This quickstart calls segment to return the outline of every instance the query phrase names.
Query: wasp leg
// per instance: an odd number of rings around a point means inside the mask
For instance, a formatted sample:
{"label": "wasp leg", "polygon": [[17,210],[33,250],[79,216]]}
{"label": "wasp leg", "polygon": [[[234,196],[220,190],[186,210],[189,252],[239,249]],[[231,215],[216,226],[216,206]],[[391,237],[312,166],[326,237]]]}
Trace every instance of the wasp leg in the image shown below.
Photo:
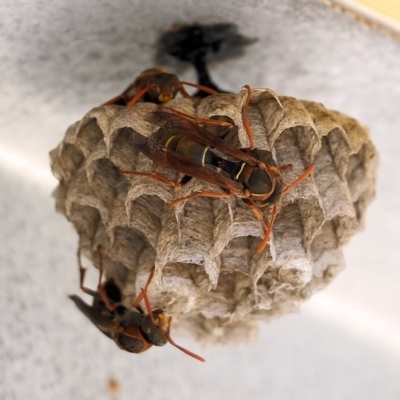
{"label": "wasp leg", "polygon": [[109,311],[115,311],[116,307],[112,304],[110,299],[107,294],[105,289],[101,282],[102,281],[103,271],[103,262],[102,247],[103,246],[99,245],[97,246],[97,250],[99,257],[99,282],[97,288],[100,295],[106,306]]}
{"label": "wasp leg", "polygon": [[295,186],[300,183],[305,179],[313,172],[314,168],[314,164],[311,164],[297,179],[290,184],[283,190],[283,194],[285,194],[289,191]]}
{"label": "wasp leg", "polygon": [[269,222],[268,227],[265,232],[264,237],[262,241],[257,249],[257,253],[258,253],[262,252],[265,248],[270,238],[270,237],[274,224],[277,214],[278,210],[277,206],[274,206],[273,209]]}
{"label": "wasp leg", "polygon": [[96,295],[96,292],[84,286],[84,280],[86,272],[86,268],[83,267],[81,261],[80,247],[77,252],[78,263],[80,274],[80,286],[81,290],[90,295],[93,297]]}
{"label": "wasp leg", "polygon": [[149,277],[145,286],[145,288],[142,288],[140,293],[137,297],[133,303],[133,307],[136,308],[138,307],[140,302],[144,300],[151,322],[156,326],[160,326],[160,324],[155,321],[154,316],[149,298],[147,294],[147,290],[154,276],[155,268],[156,267],[153,267],[150,272],[150,273]]}
{"label": "wasp leg", "polygon": [[262,226],[263,231],[266,232],[267,230],[267,228],[264,221],[263,215],[259,208],[249,199],[244,198],[243,201],[244,202],[250,207],[257,218],[260,222]]}
{"label": "wasp leg", "polygon": [[[154,276],[155,268],[156,267],[152,267],[150,274],[144,289],[146,292],[147,294],[147,290]],[[144,297],[142,292],[141,292],[134,301],[132,306],[135,308],[137,308],[139,304],[143,299]]]}
{"label": "wasp leg", "polygon": [[251,93],[251,89],[249,85],[245,85],[244,87],[247,91],[247,96],[245,104],[244,104],[242,117],[243,125],[245,129],[250,142],[250,146],[247,150],[251,151],[255,149],[254,135],[253,135],[252,131],[248,117],[248,107],[250,100]]}
{"label": "wasp leg", "polygon": [[176,199],[169,203],[168,203],[167,207],[170,209],[178,203],[182,201],[185,201],[193,198],[200,197],[222,198],[224,198],[231,197],[232,195],[230,192],[222,193],[213,192],[209,191],[202,191],[200,192],[193,193],[190,195],[179,198]]}
{"label": "wasp leg", "polygon": [[[275,205],[272,212],[268,226],[267,230],[262,241],[257,250],[258,253],[264,250],[265,247],[269,240],[273,227],[278,211],[278,207]],[[312,164],[294,181],[285,188],[282,193],[284,195],[289,191],[295,186],[300,183],[310,175],[314,169],[314,165]],[[292,166],[290,164],[280,167],[279,166],[279,170],[288,169]]]}
{"label": "wasp leg", "polygon": [[170,107],[164,106],[166,107],[160,107],[160,110],[165,110],[170,111],[175,114],[182,117],[183,118],[193,121],[198,124],[201,125],[218,126],[227,127],[230,129],[234,127],[231,123],[223,121],[212,119],[205,119],[190,115],[179,111]]}
{"label": "wasp leg", "polygon": [[146,308],[148,312],[148,314],[153,325],[160,327],[161,327],[160,323],[159,323],[155,321],[153,312],[149,298],[146,290],[142,288],[141,291],[141,295],[145,302]]}
{"label": "wasp leg", "polygon": [[144,176],[159,180],[160,181],[169,185],[177,188],[181,188],[182,184],[178,182],[178,183],[171,180],[162,175],[157,172],[147,173],[147,172],[123,170],[119,169],[119,173],[121,174],[130,175],[135,175]]}

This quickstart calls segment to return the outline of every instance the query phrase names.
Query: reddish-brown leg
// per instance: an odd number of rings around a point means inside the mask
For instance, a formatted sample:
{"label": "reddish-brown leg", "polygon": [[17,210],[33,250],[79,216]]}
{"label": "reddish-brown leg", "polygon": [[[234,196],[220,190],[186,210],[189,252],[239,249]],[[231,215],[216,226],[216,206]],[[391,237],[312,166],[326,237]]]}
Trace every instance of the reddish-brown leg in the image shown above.
{"label": "reddish-brown leg", "polygon": [[[110,300],[101,283],[103,271],[102,254],[101,250],[103,250],[99,244],[98,248],[99,258],[99,277],[98,292],[102,298],[107,307],[110,311],[114,311],[115,309]],[[78,263],[80,272],[80,288],[86,293],[94,297],[96,296],[96,292],[84,286],[84,280],[86,269],[82,267],[80,252],[79,248],[77,254],[78,259]]]}
{"label": "reddish-brown leg", "polygon": [[160,181],[169,185],[177,188],[181,188],[182,184],[173,181],[160,174],[157,172],[148,173],[139,171],[132,171],[118,169],[120,174],[131,175],[135,175],[144,176],[159,180]]}
{"label": "reddish-brown leg", "polygon": [[233,195],[230,193],[220,193],[208,191],[203,191],[199,192],[193,193],[190,195],[179,198],[176,199],[169,203],[168,203],[167,207],[170,209],[178,203],[187,200],[198,197],[202,197],[221,198],[225,198],[230,197]]}
{"label": "reddish-brown leg", "polygon": [[[150,274],[144,289],[146,292],[147,294],[147,290],[154,276],[155,271],[155,267],[152,267]],[[143,299],[144,297],[142,292],[141,292],[134,301],[132,306],[135,308],[137,308],[139,304]]]}
{"label": "reddish-brown leg", "polygon": [[84,286],[84,280],[86,272],[86,268],[83,268],[81,261],[80,248],[79,248],[77,252],[78,263],[80,274],[80,286],[81,290],[88,294],[92,296],[96,296],[96,292]]}
{"label": "reddish-brown leg", "polygon": [[160,325],[156,320],[155,322],[153,311],[151,305],[150,300],[145,289],[142,288],[141,291],[141,295],[143,299],[145,302],[146,308],[151,321],[155,326],[160,326]]}
{"label": "reddish-brown leg", "polygon": [[267,230],[267,228],[264,221],[263,215],[259,208],[249,199],[243,199],[244,202],[250,207],[257,218],[260,222],[263,230],[265,233]]}
{"label": "reddish-brown leg", "polygon": [[243,109],[242,120],[247,134],[250,142],[250,146],[248,150],[252,151],[255,147],[254,137],[252,131],[249,121],[248,116],[248,107],[250,100],[251,93],[251,89],[249,85],[245,85],[244,87],[247,91],[248,94]]}
{"label": "reddish-brown leg", "polygon": [[305,179],[313,172],[314,168],[314,164],[311,164],[297,179],[290,184],[283,190],[283,194],[285,194],[290,191],[293,187],[300,183]]}
{"label": "reddish-brown leg", "polygon": [[155,326],[159,326],[159,324],[155,321],[151,305],[149,298],[147,294],[147,290],[154,276],[155,271],[155,267],[153,267],[150,272],[150,274],[146,284],[145,286],[146,287],[141,289],[141,292],[137,297],[133,303],[133,307],[136,308],[138,307],[140,302],[144,300],[150,318],[152,322]]}
{"label": "reddish-brown leg", "polygon": [[273,209],[268,226],[267,230],[265,232],[264,237],[262,241],[257,249],[257,253],[258,253],[262,252],[265,248],[269,240],[274,224],[277,214],[278,210],[277,206],[274,206]]}
{"label": "reddish-brown leg", "polygon": [[[257,250],[258,253],[264,250],[265,247],[269,240],[274,224],[278,211],[278,207],[275,205],[272,212],[268,226],[267,230],[262,241]],[[282,195],[286,194],[289,191],[295,186],[301,182],[309,176],[312,172],[315,166],[312,164],[294,181],[283,190]],[[284,169],[288,169],[292,166],[290,164],[285,166],[279,167],[280,171]]]}
{"label": "reddish-brown leg", "polygon": [[173,108],[165,106],[160,106],[160,110],[164,111],[165,110],[170,111],[175,114],[181,116],[181,117],[192,121],[200,125],[219,126],[231,128],[233,127],[231,123],[223,121],[209,119],[205,119],[190,115],[179,111]]}
{"label": "reddish-brown leg", "polygon": [[99,257],[99,281],[97,289],[98,289],[98,292],[103,300],[108,310],[113,311],[117,310],[116,309],[116,308],[111,302],[101,282],[102,281],[103,271],[103,262],[102,247],[103,246],[99,245],[97,246],[97,250]]}

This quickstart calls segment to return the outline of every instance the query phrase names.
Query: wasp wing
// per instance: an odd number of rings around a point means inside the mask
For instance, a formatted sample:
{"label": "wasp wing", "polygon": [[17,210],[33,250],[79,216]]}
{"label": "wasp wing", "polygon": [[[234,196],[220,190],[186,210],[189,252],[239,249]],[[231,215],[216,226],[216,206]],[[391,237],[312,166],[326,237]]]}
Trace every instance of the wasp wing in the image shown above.
{"label": "wasp wing", "polygon": [[211,132],[190,120],[179,115],[164,111],[156,111],[147,114],[145,119],[149,122],[173,131],[177,134],[188,136],[194,140],[211,147],[210,150],[222,158],[232,161],[241,161],[254,166],[260,165],[260,161],[256,158],[238,149]]}
{"label": "wasp wing", "polygon": [[216,185],[230,190],[235,193],[240,193],[244,189],[242,184],[233,180],[223,171],[211,165],[203,166],[200,164],[193,162],[191,159],[165,147],[140,134],[132,128],[123,128],[129,130],[133,136],[133,141],[139,150],[159,166],[173,170],[184,174]]}
{"label": "wasp wing", "polygon": [[69,295],[70,298],[75,304],[78,308],[98,329],[107,336],[111,338],[113,333],[117,333],[121,331],[121,328],[117,322],[113,318],[111,312],[107,313],[99,309],[90,306],[82,300],[79,296],[75,295]]}

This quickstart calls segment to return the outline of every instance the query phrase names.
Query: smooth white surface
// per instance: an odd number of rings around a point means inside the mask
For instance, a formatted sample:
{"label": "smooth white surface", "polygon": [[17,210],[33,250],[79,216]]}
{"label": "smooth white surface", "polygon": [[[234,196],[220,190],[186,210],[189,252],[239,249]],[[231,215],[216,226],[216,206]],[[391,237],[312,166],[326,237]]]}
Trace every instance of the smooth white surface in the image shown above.
{"label": "smooth white surface", "polygon": [[[172,398],[223,399],[267,398],[274,399],[400,399],[400,352],[399,347],[400,305],[400,255],[399,251],[400,191],[398,180],[400,145],[400,45],[347,19],[319,3],[304,0],[268,1],[162,1],[150,1],[84,2],[61,0],[50,3],[39,1],[3,1],[0,5],[2,21],[0,40],[0,244],[0,399],[111,399],[105,388],[107,376],[114,375],[122,385],[121,399],[168,399]],[[377,199],[367,213],[367,230],[353,238],[346,250],[347,270],[326,290],[303,306],[303,312],[262,327],[258,344],[235,347],[202,349],[190,342],[178,341],[208,359],[204,366],[169,346],[137,356],[122,352],[79,314],[67,295],[79,292],[75,252],[77,237],[64,217],[55,213],[50,193],[56,182],[48,173],[48,151],[57,145],[68,126],[90,109],[118,93],[142,70],[153,65],[153,44],[160,33],[176,22],[236,22],[244,35],[260,38],[243,57],[210,66],[213,78],[222,87],[237,91],[244,84],[270,87],[280,94],[320,101],[326,106],[353,115],[368,126],[381,155]],[[193,81],[193,71],[180,71],[184,79]]]}

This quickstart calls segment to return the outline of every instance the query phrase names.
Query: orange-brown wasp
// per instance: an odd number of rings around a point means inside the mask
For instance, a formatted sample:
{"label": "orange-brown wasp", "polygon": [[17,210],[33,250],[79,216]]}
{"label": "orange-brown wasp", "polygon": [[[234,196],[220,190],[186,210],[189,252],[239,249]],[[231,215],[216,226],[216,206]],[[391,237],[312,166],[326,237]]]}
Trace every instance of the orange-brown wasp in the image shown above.
{"label": "orange-brown wasp", "polygon": [[[175,343],[169,333],[171,319],[166,316],[163,310],[159,309],[152,309],[147,291],[154,275],[154,267],[151,271],[149,277],[145,286],[135,300],[131,308],[128,308],[121,304],[121,294],[120,290],[113,280],[108,280],[103,284],[101,283],[103,271],[102,251],[102,247],[98,245],[99,261],[99,278],[98,291],[94,291],[84,286],[84,278],[86,269],[82,268],[79,251],[78,254],[78,259],[80,274],[80,286],[83,291],[93,297],[93,304],[89,305],[76,295],[71,295],[70,297],[82,313],[104,334],[115,342],[121,349],[134,353],[141,353],[149,349],[152,345],[159,346],[163,346],[168,342],[185,353],[200,361],[205,361],[203,358]],[[146,315],[140,305],[143,299],[148,313]]]}
{"label": "orange-brown wasp", "polygon": [[216,90],[200,85],[179,80],[179,79],[175,74],[169,73],[160,68],[151,68],[144,71],[119,95],[102,104],[105,105],[121,105],[132,106],[138,102],[141,99],[148,102],[153,102],[157,104],[163,104],[175,98],[178,92],[185,97],[191,97],[184,88],[184,86],[190,86],[198,89],[211,95],[219,93]]}
{"label": "orange-brown wasp", "polygon": [[[217,185],[223,189],[224,193],[205,191],[200,192],[176,199],[169,204],[169,208],[182,201],[201,196],[218,198],[229,197],[233,194],[243,199],[245,203],[249,205],[260,222],[264,231],[264,237],[256,252],[262,252],[269,240],[282,198],[293,187],[305,179],[312,173],[314,166],[310,165],[295,181],[285,187],[280,172],[292,166],[286,165],[279,167],[272,165],[267,165],[258,158],[258,150],[254,148],[254,142],[247,116],[247,110],[250,93],[250,88],[246,86],[249,96],[244,108],[244,115],[243,122],[250,138],[251,149],[238,149],[224,140],[224,134],[228,133],[230,129],[226,127],[218,136],[198,124],[198,120],[206,125],[209,120],[203,120],[188,116],[168,108],[168,112],[163,110],[151,113],[145,118],[150,122],[161,127],[158,133],[158,139],[154,141],[129,128],[136,146],[158,166],[168,168],[184,174],[188,177],[197,178]],[[124,174],[148,176],[159,180],[176,187],[187,181],[186,177],[181,183],[174,182],[156,172],[150,173],[134,171],[119,170]],[[268,226],[265,225],[263,214],[259,207],[273,206]],[[209,122],[213,124],[219,121]]]}

